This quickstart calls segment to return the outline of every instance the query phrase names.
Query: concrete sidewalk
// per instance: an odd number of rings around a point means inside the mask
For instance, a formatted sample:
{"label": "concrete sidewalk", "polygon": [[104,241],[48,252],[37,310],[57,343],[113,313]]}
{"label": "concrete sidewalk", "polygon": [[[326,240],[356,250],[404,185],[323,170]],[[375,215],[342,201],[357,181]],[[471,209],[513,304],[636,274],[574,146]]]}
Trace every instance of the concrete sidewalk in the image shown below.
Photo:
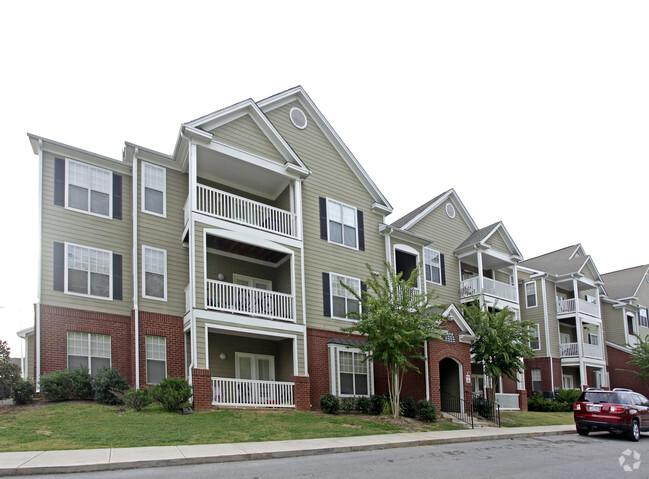
{"label": "concrete sidewalk", "polygon": [[432,432],[390,434],[339,438],[201,445],[125,448],[0,453],[0,476],[98,471],[107,470],[238,461],[302,456],[430,445],[498,439],[503,439],[562,434],[576,432],[573,425],[511,428],[485,428]]}

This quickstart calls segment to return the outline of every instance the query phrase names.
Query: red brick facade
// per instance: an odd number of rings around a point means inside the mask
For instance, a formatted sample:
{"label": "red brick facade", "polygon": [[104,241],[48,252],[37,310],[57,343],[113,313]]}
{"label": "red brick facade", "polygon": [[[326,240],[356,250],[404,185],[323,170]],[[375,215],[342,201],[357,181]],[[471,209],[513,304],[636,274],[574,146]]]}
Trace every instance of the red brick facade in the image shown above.
{"label": "red brick facade", "polygon": [[541,369],[542,392],[553,392],[552,385],[552,376],[550,364],[552,360],[552,368],[554,375],[554,387],[559,389],[562,385],[561,360],[558,358],[543,357],[525,360],[525,382],[528,396],[532,395],[533,388],[531,373],[531,369]]}
{"label": "red brick facade", "polygon": [[645,395],[649,394],[649,383],[640,381],[636,375],[631,372],[623,370],[630,370],[635,369],[627,364],[630,359],[630,354],[615,348],[606,345],[606,351],[608,359],[608,367],[610,383],[611,388],[619,387],[632,389]]}
{"label": "red brick facade", "polygon": [[139,336],[140,340],[139,344],[140,364],[140,385],[148,384],[146,373],[146,335],[166,337],[167,377],[185,377],[185,357],[184,344],[183,321],[182,317],[139,311]]}
{"label": "red brick facade", "polygon": [[212,409],[212,388],[211,371],[208,369],[192,369],[193,401],[193,408],[199,410]]}
{"label": "red brick facade", "polygon": [[293,376],[292,380],[294,383],[294,400],[295,408],[299,410],[307,410],[311,409],[311,401],[310,382],[310,378],[305,376]]}

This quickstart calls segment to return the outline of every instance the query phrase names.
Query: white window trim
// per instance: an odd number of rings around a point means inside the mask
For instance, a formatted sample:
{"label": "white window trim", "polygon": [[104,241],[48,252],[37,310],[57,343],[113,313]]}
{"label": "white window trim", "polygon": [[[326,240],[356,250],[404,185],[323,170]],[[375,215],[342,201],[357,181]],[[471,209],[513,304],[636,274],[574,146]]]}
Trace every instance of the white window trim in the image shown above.
{"label": "white window trim", "polygon": [[532,348],[533,351],[537,351],[541,350],[541,341],[540,330],[540,326],[537,322],[534,326],[536,331],[536,339],[538,343],[538,348]]}
{"label": "white window trim", "polygon": [[[574,389],[574,379],[572,375],[566,374],[562,374],[562,387],[565,389]],[[566,382],[570,383],[570,387],[566,387]]]}
{"label": "white window trim", "polygon": [[[90,215],[106,219],[113,219],[113,172],[110,170],[67,158],[65,158],[65,181],[64,190],[65,202],[64,200],[65,209]],[[110,179],[110,185],[108,194],[109,196],[109,210],[108,215],[104,215],[90,211],[91,206],[90,199],[90,185],[88,185],[89,194],[88,203],[89,210],[82,210],[69,206],[69,180],[70,176],[69,171],[69,163],[74,163],[89,167],[89,168],[103,171],[109,173]]]}
{"label": "white window trim", "polygon": [[[541,382],[541,387],[540,391],[542,392],[543,388],[542,383],[542,370],[539,368],[532,368],[530,374],[532,391],[534,391],[533,386],[534,388],[534,382]],[[534,376],[536,371],[538,371],[539,378],[535,380]]]}
{"label": "white window trim", "polygon": [[[340,278],[344,278],[353,280],[358,281],[359,287],[358,295],[362,295],[362,282],[359,278],[348,276],[341,274],[333,272],[329,272],[329,298],[330,304],[331,318],[342,321],[353,322],[357,322],[357,320],[351,318],[335,316],[334,314],[333,297],[334,297],[333,290],[333,276],[336,276]],[[359,311],[362,311],[362,305],[359,301]]]}
{"label": "white window trim", "polygon": [[[156,248],[146,245],[142,245],[142,263],[141,267],[142,271],[142,298],[165,302],[167,301],[168,291],[167,282],[168,284],[167,263],[167,251],[163,249]],[[145,253],[147,249],[164,253],[164,295],[162,298],[153,296],[146,295],[146,280],[145,257]]]}
{"label": "white window trim", "polygon": [[[532,281],[524,283],[524,291],[525,303],[526,309],[532,309],[538,307],[538,294],[536,285],[536,281]],[[534,288],[534,292],[535,304],[531,307],[528,303],[527,284],[533,284]]]}
{"label": "white window trim", "polygon": [[164,378],[168,378],[167,365],[167,339],[165,336],[149,335],[145,335],[145,354],[146,380],[146,384],[155,384],[148,381],[149,377],[148,368],[148,360],[155,361],[163,361],[159,359],[150,358],[148,357],[149,353],[148,349],[146,346],[146,337],[150,336],[153,337],[161,337],[164,339],[165,355],[164,364],[165,362],[165,374]]}
{"label": "white window trim", "polygon": [[[344,247],[353,250],[359,250],[358,219],[358,212],[357,208],[353,206],[331,198],[327,197],[326,200],[327,222],[327,240],[329,243]],[[354,221],[355,225],[356,245],[355,247],[349,246],[344,243],[344,223],[340,223],[343,227],[343,243],[338,243],[331,240],[330,228],[329,201],[354,209]]]}
{"label": "white window trim", "polygon": [[[442,285],[442,273],[441,256],[441,252],[438,251],[431,248],[424,247],[423,249],[424,265],[424,280],[433,284]],[[438,282],[433,281],[432,279],[430,280],[426,278],[426,252],[427,250],[437,254],[439,257],[440,262],[439,265],[440,276],[440,281]]]}
{"label": "white window trim", "polygon": [[[638,319],[638,323],[639,327],[648,328],[649,328],[649,310],[648,310],[643,306],[639,306]],[[642,320],[643,316],[645,318],[645,325],[642,324]],[[646,313],[643,315],[642,312]]]}
{"label": "white window trim", "polygon": [[272,281],[260,278],[244,275],[233,273],[233,284],[240,286],[243,286],[237,284],[237,280],[249,280],[253,286],[247,286],[256,289],[261,289],[254,286],[255,283],[264,283],[268,285],[268,289],[265,291],[272,291]]}
{"label": "white window trim", "polygon": [[[98,248],[89,247],[89,246],[65,242],[64,255],[64,293],[70,295],[103,300],[112,301],[113,297],[113,252],[109,250],[105,250]],[[98,251],[110,253],[109,268],[109,295],[108,297],[92,295],[91,293],[86,294],[68,291],[68,246],[72,246]],[[90,271],[88,271],[88,281],[90,281]],[[88,291],[90,291],[90,282],[89,287]]]}
{"label": "white window trim", "polygon": [[[66,333],[66,364],[69,370],[69,359],[70,355],[68,347],[68,341],[69,333],[71,332],[83,334],[87,335],[88,349],[88,372],[91,373],[92,369],[92,359],[91,336],[95,334],[103,336],[108,336],[110,345],[109,350],[110,353],[109,360],[110,367],[112,367],[112,339],[111,335],[107,334],[99,333],[89,333],[81,331],[67,330]],[[98,356],[96,358],[107,359],[102,357]]]}
{"label": "white window trim", "polygon": [[[269,369],[270,377],[270,381],[275,381],[275,357],[271,355],[258,354],[235,352],[235,374],[237,379],[241,379],[240,376],[240,368],[239,359],[243,357],[247,357],[251,358],[251,376],[258,376],[257,366],[256,359],[268,359],[270,364]],[[259,379],[251,379],[254,381],[262,381]]]}
{"label": "white window trim", "polygon": [[[142,168],[142,173],[140,189],[140,195],[141,211],[144,213],[164,218],[166,218],[166,168],[150,163],[143,161],[141,162]],[[162,170],[163,186],[162,192],[163,196],[162,204],[163,208],[163,214],[151,211],[145,209],[145,171],[147,167],[153,168],[157,169]]]}
{"label": "white window trim", "polygon": [[[369,397],[374,394],[374,375],[373,362],[371,358],[371,354],[362,351],[358,348],[343,345],[334,344],[329,345],[330,353],[331,376],[330,381],[330,387],[333,395],[339,397]],[[338,386],[340,383],[340,374],[339,355],[340,351],[366,355],[370,357],[366,361],[367,367],[368,393],[367,395],[353,394],[352,395],[339,393]]]}

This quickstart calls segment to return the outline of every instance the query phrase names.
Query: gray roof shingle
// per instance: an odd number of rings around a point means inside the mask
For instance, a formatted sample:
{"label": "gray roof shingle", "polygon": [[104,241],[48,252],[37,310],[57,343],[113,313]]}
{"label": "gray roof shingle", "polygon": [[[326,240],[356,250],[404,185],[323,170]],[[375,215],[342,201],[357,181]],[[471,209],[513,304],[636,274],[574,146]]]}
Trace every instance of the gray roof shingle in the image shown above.
{"label": "gray roof shingle", "polygon": [[642,265],[622,270],[608,273],[602,275],[606,291],[609,297],[613,299],[617,299],[626,298],[634,296],[649,267],[649,265]]}

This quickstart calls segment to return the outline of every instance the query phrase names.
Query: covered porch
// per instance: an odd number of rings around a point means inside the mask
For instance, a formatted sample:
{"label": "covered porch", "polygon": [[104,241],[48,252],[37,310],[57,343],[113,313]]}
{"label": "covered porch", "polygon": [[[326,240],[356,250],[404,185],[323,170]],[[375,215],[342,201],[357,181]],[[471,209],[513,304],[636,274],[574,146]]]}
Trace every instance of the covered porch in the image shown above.
{"label": "covered porch", "polygon": [[516,311],[519,307],[517,284],[517,272],[516,263],[511,260],[504,258],[499,254],[491,254],[477,249],[459,258],[461,275],[460,290],[461,302],[473,302],[477,297],[482,296],[489,306],[499,305],[501,307],[508,306]]}

